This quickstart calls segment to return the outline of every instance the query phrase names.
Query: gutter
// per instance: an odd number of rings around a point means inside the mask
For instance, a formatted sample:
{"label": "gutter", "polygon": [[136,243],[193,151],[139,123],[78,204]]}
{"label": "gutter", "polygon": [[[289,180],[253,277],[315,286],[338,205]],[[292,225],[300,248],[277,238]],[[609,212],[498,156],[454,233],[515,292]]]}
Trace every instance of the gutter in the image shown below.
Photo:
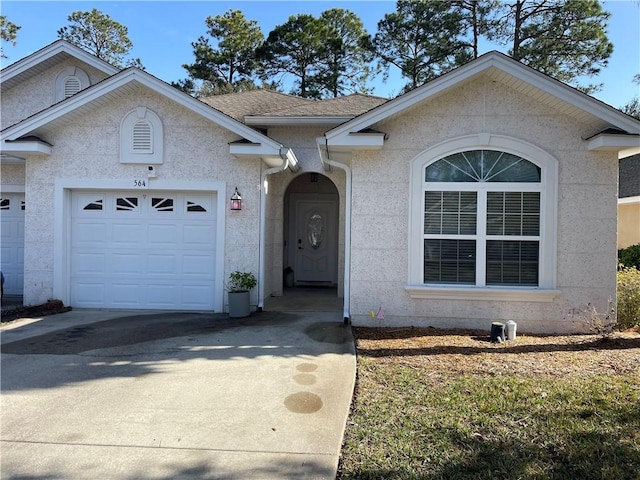
{"label": "gutter", "polygon": [[[316,140],[319,156],[324,169],[328,171],[333,167],[343,170],[346,175],[345,208],[345,242],[344,263],[343,308],[343,317],[345,325],[350,323],[350,286],[351,242],[351,222],[352,214],[351,210],[352,202],[352,173],[350,167],[342,163],[333,161],[329,159],[328,144],[326,137],[318,137]],[[322,146],[325,150],[326,154],[323,158]]]}
{"label": "gutter", "polygon": [[258,286],[258,299],[257,310],[262,311],[264,307],[265,264],[266,234],[266,195],[267,177],[273,174],[282,172],[289,168],[293,172],[297,172],[299,169],[297,158],[291,149],[280,148],[280,156],[284,161],[283,165],[266,169],[261,175],[260,192],[260,220],[259,243],[259,263]]}

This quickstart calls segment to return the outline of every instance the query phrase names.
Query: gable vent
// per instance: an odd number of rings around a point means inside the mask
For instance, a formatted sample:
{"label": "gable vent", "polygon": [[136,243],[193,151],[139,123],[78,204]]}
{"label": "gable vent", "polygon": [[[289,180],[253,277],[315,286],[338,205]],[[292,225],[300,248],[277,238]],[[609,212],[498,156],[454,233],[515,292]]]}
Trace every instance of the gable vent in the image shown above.
{"label": "gable vent", "polygon": [[64,98],[67,98],[73,96],[81,90],[81,84],[80,80],[76,77],[70,77],[65,80],[64,86]]}
{"label": "gable vent", "polygon": [[145,121],[138,121],[133,128],[133,151],[137,153],[153,153],[152,144],[152,128],[149,122]]}

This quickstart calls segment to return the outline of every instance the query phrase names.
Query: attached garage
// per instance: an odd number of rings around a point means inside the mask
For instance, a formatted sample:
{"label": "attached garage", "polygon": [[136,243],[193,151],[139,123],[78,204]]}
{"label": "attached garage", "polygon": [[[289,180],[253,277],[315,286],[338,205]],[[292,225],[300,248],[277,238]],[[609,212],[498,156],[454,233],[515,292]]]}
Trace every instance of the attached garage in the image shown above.
{"label": "attached garage", "polygon": [[10,295],[22,295],[24,282],[24,247],[25,213],[25,193],[2,193],[0,200],[1,236],[0,268],[5,278],[4,293]]}
{"label": "attached garage", "polygon": [[143,191],[73,191],[71,197],[70,286],[70,304],[75,307],[92,308],[170,309],[177,310],[212,310],[215,306],[216,251],[217,223],[217,198],[214,192],[193,192]]}

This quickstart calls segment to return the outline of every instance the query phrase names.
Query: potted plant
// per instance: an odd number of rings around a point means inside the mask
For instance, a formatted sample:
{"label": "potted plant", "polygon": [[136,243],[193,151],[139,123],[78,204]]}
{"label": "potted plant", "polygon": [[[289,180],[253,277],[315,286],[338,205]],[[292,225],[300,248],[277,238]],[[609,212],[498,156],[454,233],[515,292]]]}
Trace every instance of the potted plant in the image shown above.
{"label": "potted plant", "polygon": [[232,318],[242,318],[250,315],[250,292],[257,284],[257,280],[254,274],[250,272],[233,271],[229,276],[229,280],[227,283],[229,310],[229,316]]}

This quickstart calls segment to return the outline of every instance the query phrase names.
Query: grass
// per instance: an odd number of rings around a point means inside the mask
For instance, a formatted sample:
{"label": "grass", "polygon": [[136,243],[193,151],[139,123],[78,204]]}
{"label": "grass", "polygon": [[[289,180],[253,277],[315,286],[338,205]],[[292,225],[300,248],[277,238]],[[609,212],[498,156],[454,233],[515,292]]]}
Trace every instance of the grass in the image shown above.
{"label": "grass", "polygon": [[359,354],[357,393],[347,428],[338,479],[640,479],[640,379],[637,371],[618,375],[585,375],[581,376],[448,374]]}

